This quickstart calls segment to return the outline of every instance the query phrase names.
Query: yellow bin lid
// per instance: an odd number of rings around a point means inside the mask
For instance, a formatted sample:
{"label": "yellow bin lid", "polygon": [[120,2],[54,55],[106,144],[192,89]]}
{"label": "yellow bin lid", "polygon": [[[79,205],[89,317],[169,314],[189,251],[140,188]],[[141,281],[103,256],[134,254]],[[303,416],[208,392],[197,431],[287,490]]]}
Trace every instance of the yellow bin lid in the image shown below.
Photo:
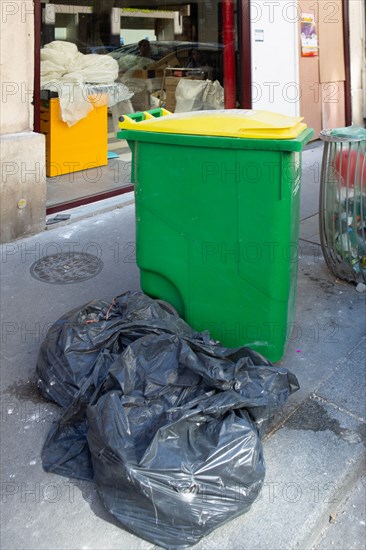
{"label": "yellow bin lid", "polygon": [[163,108],[132,115],[124,115],[120,117],[119,126],[121,130],[139,130],[151,132],[211,136],[262,139],[292,139],[297,137],[307,128],[306,124],[301,122],[304,117],[293,117],[262,110],[246,110],[242,109],[199,111],[173,114]]}

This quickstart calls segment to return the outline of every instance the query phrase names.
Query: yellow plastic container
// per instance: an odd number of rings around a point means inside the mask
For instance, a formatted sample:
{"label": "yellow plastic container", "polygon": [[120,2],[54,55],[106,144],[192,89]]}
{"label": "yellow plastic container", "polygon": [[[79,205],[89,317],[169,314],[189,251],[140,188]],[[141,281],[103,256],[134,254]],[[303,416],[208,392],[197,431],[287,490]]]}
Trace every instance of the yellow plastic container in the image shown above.
{"label": "yellow plastic container", "polygon": [[40,131],[46,135],[46,175],[52,177],[102,166],[107,164],[108,146],[108,124],[107,105],[95,106],[88,116],[70,127],[61,119],[60,106],[58,97],[41,101],[41,118]]}
{"label": "yellow plastic container", "polygon": [[188,117],[186,113],[173,114],[164,109],[159,109],[160,113],[157,117],[150,113],[155,111],[139,113],[133,117],[124,115],[120,119],[119,125],[122,130],[136,130],[189,135],[201,135],[227,137],[237,137],[251,139],[293,139],[299,136],[306,128],[306,124],[302,123],[303,117],[292,117],[261,110],[244,110],[240,109],[190,112]]}

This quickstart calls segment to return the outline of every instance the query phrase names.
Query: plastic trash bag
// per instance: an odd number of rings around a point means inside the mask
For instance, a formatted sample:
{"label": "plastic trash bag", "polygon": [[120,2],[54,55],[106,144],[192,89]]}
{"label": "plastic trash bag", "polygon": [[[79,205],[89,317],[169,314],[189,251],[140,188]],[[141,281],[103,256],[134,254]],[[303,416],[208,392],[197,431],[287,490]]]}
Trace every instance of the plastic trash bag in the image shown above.
{"label": "plastic trash bag", "polygon": [[206,89],[211,81],[205,80],[199,80],[181,79],[178,83],[175,92],[176,102],[175,113],[204,110],[203,96]]}
{"label": "plastic trash bag", "polygon": [[45,45],[41,50],[41,80],[42,84],[46,79],[58,79],[71,77],[72,80],[77,80],[84,83],[86,82],[104,84],[109,84],[115,81],[118,76],[118,63],[114,58],[108,55],[88,54],[85,55],[79,52],[75,44],[57,40]]}
{"label": "plastic trash bag", "polygon": [[176,101],[175,113],[205,110],[215,110],[224,108],[224,90],[218,81],[213,82],[210,80],[193,80],[182,78],[179,82],[175,91]]}
{"label": "plastic trash bag", "polygon": [[[122,397],[116,392],[110,392],[88,409],[89,428],[88,440],[93,462],[95,477],[103,502],[116,519],[138,535],[164,547],[176,547],[194,544],[205,534],[224,522],[248,510],[261,490],[265,471],[262,446],[258,431],[245,410],[240,408],[240,396],[231,390],[190,400],[186,405],[174,407],[164,411],[160,400],[151,407],[128,396]],[[181,400],[184,391],[182,387],[179,392]]]}
{"label": "plastic trash bag", "polygon": [[93,105],[96,106],[106,105],[110,108],[120,104],[126,103],[130,100],[134,93],[128,89],[124,84],[116,82],[112,84],[87,84],[85,87],[85,91],[88,96],[93,96]]}
{"label": "plastic trash bag", "polygon": [[[75,44],[63,41],[54,41],[41,48],[41,88],[57,92],[59,99],[62,120],[70,126],[74,125],[81,119],[86,117],[93,108],[93,100],[96,105],[101,105],[101,94],[105,97],[104,104],[116,104],[116,94],[119,102],[130,99],[133,95],[124,84],[113,85],[118,76],[118,62],[112,57],[108,55],[89,54],[85,55],[79,52]],[[100,87],[86,86],[89,82]]]}
{"label": "plastic trash bag", "polygon": [[[69,346],[64,374],[61,361],[53,376],[58,376],[61,384],[80,363],[69,360],[87,353],[88,337],[92,353],[89,368],[84,364],[83,375],[74,399],[51,429],[42,452],[43,466],[47,471],[81,479],[94,479],[105,506],[121,524],[145,539],[164,547],[181,547],[195,544],[204,535],[223,523],[247,511],[261,490],[265,470],[260,433],[265,425],[298,387],[296,377],[283,367],[275,367],[261,355],[247,348],[227,349],[210,340],[208,334],[194,332],[188,325],[142,293],[130,292],[117,298],[109,308],[110,316],[106,319],[105,304],[100,301],[98,307],[89,304],[63,318],[61,323],[51,328],[52,334],[58,333],[58,350],[62,356],[62,333],[72,330],[65,326],[65,319],[77,320],[71,334],[75,343],[77,331],[81,330],[81,346]],[[92,314],[96,315],[95,334],[91,335],[85,329]],[[42,361],[54,359],[55,347],[52,342],[52,355],[47,355],[44,343]],[[40,383],[47,396],[50,382],[43,378]],[[39,372],[41,377],[45,371],[45,364]]]}
{"label": "plastic trash bag", "polygon": [[164,332],[172,333],[193,337],[196,333],[181,319],[174,316],[160,306],[157,302],[140,292],[129,292],[115,298],[111,304],[103,301],[93,301],[62,316],[49,330],[41,346],[37,364],[38,386],[43,396],[63,407],[69,406],[93,370],[99,355],[104,350],[118,355],[134,340],[151,333],[160,334]]}
{"label": "plastic trash bag", "polygon": [[203,97],[204,107],[205,110],[215,110],[224,109],[224,89],[221,85],[218,80],[214,80],[216,81],[211,82],[209,86],[205,90]]}
{"label": "plastic trash bag", "polygon": [[351,126],[339,128],[335,128],[331,130],[331,135],[338,138],[359,139],[366,140],[366,129],[359,126],[355,125]]}

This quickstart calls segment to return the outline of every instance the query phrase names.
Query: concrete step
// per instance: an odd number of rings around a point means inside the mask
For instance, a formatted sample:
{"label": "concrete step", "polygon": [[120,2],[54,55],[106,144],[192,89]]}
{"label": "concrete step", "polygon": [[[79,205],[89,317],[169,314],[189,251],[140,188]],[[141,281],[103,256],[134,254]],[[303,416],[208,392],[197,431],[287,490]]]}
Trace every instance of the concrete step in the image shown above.
{"label": "concrete step", "polygon": [[358,482],[352,491],[329,518],[329,522],[321,535],[320,539],[314,547],[314,550],[364,550],[366,546],[366,516],[365,498],[366,488],[366,478],[364,475]]}

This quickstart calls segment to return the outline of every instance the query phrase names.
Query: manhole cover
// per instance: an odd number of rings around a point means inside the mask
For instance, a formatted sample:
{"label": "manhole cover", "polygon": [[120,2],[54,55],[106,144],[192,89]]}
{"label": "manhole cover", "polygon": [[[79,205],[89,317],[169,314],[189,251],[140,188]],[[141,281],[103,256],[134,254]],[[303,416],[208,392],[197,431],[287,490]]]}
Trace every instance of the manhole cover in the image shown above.
{"label": "manhole cover", "polygon": [[103,262],[97,256],[86,253],[66,253],[53,255],[43,257],[32,264],[30,268],[30,272],[33,277],[43,282],[54,284],[65,284],[83,281],[91,278],[97,275],[103,269]]}

